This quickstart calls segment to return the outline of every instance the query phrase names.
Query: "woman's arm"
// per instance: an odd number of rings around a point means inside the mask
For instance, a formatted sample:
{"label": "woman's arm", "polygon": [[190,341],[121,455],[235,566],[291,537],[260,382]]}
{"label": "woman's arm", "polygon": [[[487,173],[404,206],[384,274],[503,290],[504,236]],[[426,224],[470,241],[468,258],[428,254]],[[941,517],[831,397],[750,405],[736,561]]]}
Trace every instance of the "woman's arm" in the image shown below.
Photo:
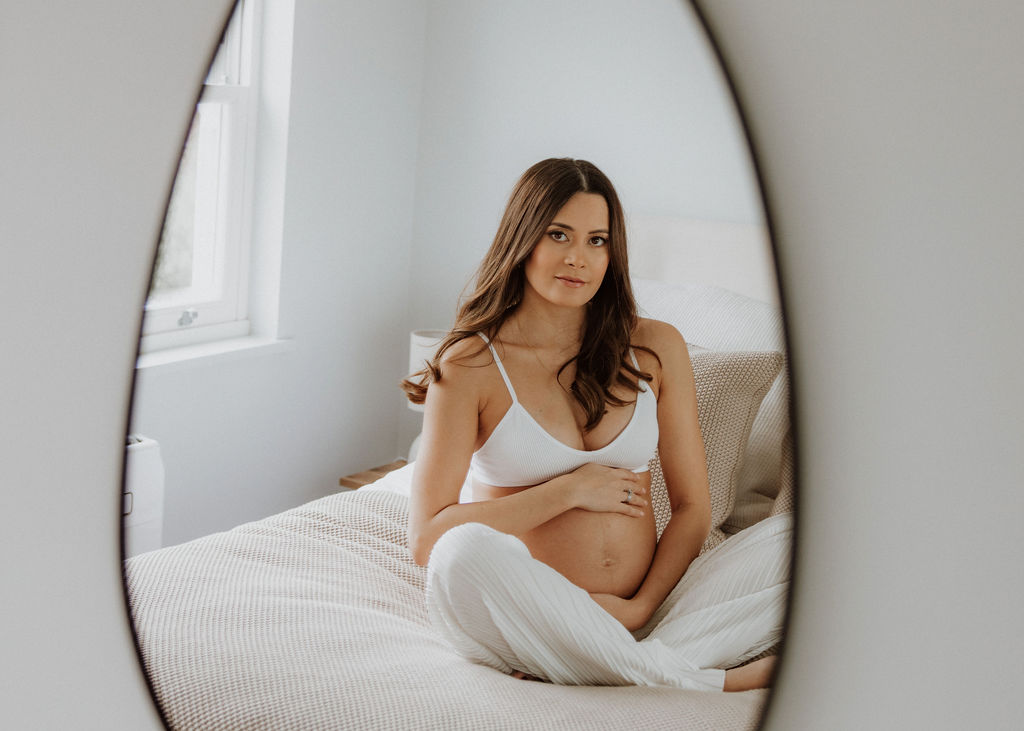
{"label": "woman's arm", "polygon": [[646,320],[642,322],[639,343],[652,348],[661,359],[661,376],[658,397],[659,453],[672,511],[670,519],[658,543],[651,567],[637,592],[628,600],[608,595],[594,595],[595,600],[631,630],[643,627],[677,583],[706,540],[710,528],[711,510],[705,451],[698,420],[696,393],[692,368],[684,339],[674,327],[662,322]]}
{"label": "woman's arm", "polygon": [[458,500],[478,438],[479,416],[486,403],[488,376],[487,359],[465,358],[471,351],[461,343],[451,349],[454,353],[442,361],[442,379],[430,385],[427,393],[421,444],[412,479],[409,527],[409,542],[414,560],[419,565],[427,564],[433,544],[450,528],[468,522],[479,522],[513,535],[522,534],[572,508],[619,513],[636,517],[644,515],[641,507],[621,503],[627,486],[637,492],[638,477],[631,471],[591,464],[531,488],[498,499],[462,504]]}

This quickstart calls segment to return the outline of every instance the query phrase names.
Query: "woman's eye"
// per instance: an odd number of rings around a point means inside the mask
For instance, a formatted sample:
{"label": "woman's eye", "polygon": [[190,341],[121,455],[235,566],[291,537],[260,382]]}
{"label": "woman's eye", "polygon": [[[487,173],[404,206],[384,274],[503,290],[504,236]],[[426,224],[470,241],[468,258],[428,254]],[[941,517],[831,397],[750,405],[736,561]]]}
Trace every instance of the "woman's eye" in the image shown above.
{"label": "woman's eye", "polygon": [[548,232],[552,239],[559,242],[563,242],[568,240],[567,235],[562,231],[555,230],[555,231]]}
{"label": "woman's eye", "polygon": [[607,241],[604,237],[592,237],[590,243],[594,246],[602,246],[606,245]]}

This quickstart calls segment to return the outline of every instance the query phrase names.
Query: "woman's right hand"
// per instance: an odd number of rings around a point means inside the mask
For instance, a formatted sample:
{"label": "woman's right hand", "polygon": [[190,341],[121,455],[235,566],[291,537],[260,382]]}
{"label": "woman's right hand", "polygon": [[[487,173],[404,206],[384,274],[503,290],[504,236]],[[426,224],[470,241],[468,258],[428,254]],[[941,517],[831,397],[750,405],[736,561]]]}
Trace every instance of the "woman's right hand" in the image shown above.
{"label": "woman's right hand", "polygon": [[640,476],[628,469],[616,468],[589,462],[564,476],[568,478],[572,494],[572,500],[574,507],[594,512],[614,512],[633,517],[642,517],[648,504],[646,490]]}

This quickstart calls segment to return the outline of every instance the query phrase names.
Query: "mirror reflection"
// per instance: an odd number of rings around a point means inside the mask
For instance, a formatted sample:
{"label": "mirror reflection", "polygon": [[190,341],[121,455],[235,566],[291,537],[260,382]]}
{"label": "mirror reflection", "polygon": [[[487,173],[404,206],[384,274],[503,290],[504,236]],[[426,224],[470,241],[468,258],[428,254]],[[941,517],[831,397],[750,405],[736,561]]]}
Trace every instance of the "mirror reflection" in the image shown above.
{"label": "mirror reflection", "polygon": [[[704,595],[726,574],[757,575],[774,596],[757,614],[780,617],[774,628],[750,629],[741,651],[689,659],[721,689],[726,667],[770,668],[782,631],[792,472],[783,330],[764,219],[745,141],[720,70],[691,6],[670,0],[618,3],[467,2],[314,4],[247,0],[238,7],[207,80],[176,183],[147,312],[131,426],[126,517],[128,589],[143,661],[166,718],[175,727],[247,726],[272,719],[287,725],[383,726],[406,717],[449,727],[534,727],[574,706],[578,722],[634,724],[638,715],[680,719],[680,683],[584,678],[582,685],[623,685],[596,693],[540,666],[488,661],[438,630],[426,608],[427,571],[409,550],[410,494],[430,490],[416,456],[444,465],[446,485],[465,473],[464,459],[440,453],[423,419],[451,428],[442,418],[409,406],[397,384],[410,373],[412,331],[448,331],[495,234],[516,179],[539,159],[568,157],[593,161],[616,187],[628,242],[628,274],[640,317],[668,323],[689,345],[689,363],[677,369],[696,414],[668,422],[655,401],[661,434],[684,434],[687,454],[700,442],[706,459],[682,469],[675,443],[660,441],[634,496],[647,502],[652,540],[674,541],[692,495],[679,485],[706,482],[708,522],[692,553],[702,552],[678,586],[671,574],[690,563],[674,542],[658,561],[653,548],[626,594],[653,580],[659,599],[636,624],[607,613],[635,645],[654,646],[675,612],[723,616]],[[755,689],[757,704],[720,693],[687,711],[710,725],[758,713],[768,691]],[[539,413],[552,402],[525,387],[528,412],[565,443],[574,406],[564,399],[563,420]],[[630,419],[628,404],[621,418],[576,431],[584,451],[602,447],[586,434],[614,437]],[[640,351],[639,367],[660,399],[662,364]],[[497,328],[498,356],[516,345],[512,333]],[[480,499],[469,482],[444,489],[465,499]],[[746,551],[751,531],[779,548]],[[534,638],[571,668],[564,646]],[[511,354],[511,381],[532,377]],[[515,677],[545,675],[556,683],[526,682]],[[646,665],[663,676],[666,663],[647,658]],[[705,646],[722,648],[705,629]]]}

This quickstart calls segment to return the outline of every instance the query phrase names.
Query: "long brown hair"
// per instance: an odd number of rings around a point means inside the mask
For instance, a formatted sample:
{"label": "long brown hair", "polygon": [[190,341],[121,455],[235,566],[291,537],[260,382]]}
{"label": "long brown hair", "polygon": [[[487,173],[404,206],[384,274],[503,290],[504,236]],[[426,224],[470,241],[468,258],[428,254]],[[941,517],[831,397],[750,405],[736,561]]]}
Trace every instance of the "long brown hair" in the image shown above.
{"label": "long brown hair", "polygon": [[[474,292],[460,305],[454,325],[424,369],[401,383],[411,402],[423,404],[429,384],[441,380],[440,362],[444,353],[458,342],[482,332],[492,340],[522,298],[525,283],[524,264],[560,209],[577,193],[597,193],[605,199],[609,213],[609,264],[598,291],[588,304],[584,333],[579,353],[561,366],[559,373],[575,359],[577,371],[570,391],[588,415],[584,430],[591,430],[604,415],[607,402],[619,407],[631,402],[614,397],[609,388],[616,382],[636,393],[639,379],[650,381],[652,376],[635,368],[629,359],[630,337],[639,319],[628,273],[626,232],[622,207],[610,180],[591,162],[566,158],[549,158],[530,167],[515,185],[492,243],[477,271]],[[633,346],[651,352],[647,347]]]}

